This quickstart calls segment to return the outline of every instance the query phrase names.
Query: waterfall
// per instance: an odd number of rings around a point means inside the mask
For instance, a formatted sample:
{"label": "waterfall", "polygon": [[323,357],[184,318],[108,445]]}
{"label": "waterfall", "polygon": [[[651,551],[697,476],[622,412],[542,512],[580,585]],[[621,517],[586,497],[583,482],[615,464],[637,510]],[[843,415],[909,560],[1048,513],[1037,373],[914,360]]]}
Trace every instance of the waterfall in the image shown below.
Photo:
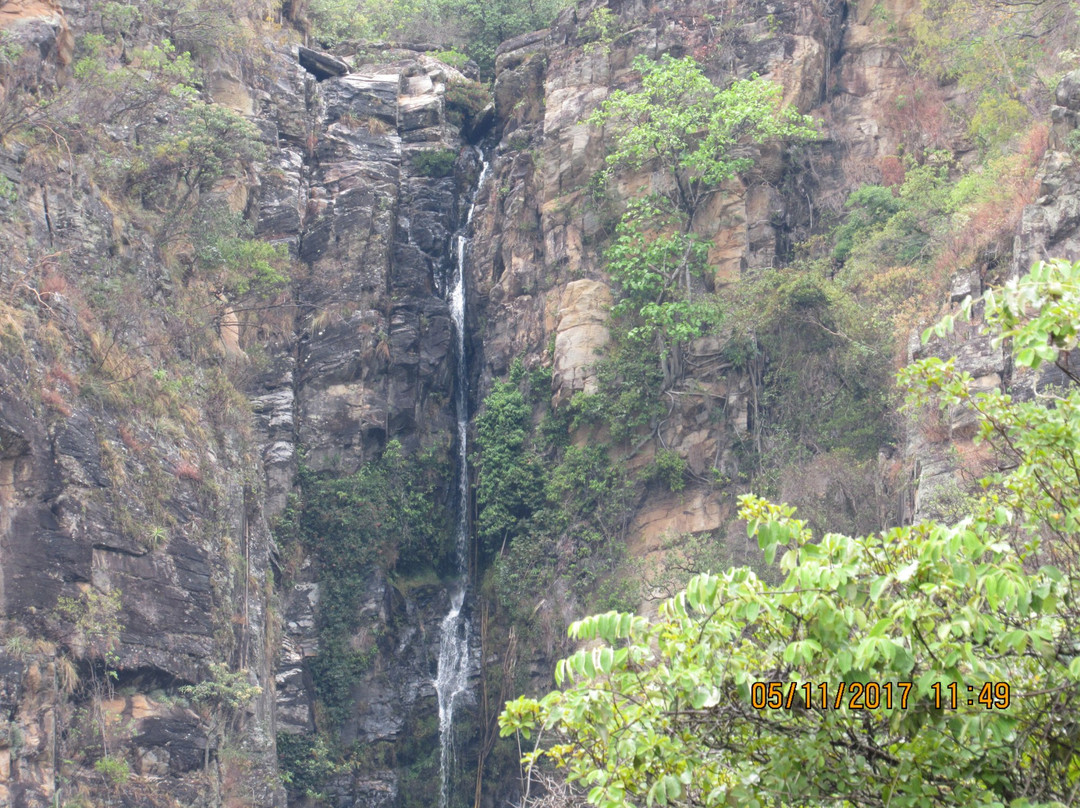
{"label": "waterfall", "polygon": [[475,197],[483,183],[489,166],[481,154],[482,167],[462,232],[456,236],[456,275],[450,295],[450,311],[455,332],[456,376],[456,405],[458,448],[458,517],[455,540],[457,584],[452,594],[450,609],[441,623],[440,649],[435,687],[438,699],[439,717],[441,790],[439,808],[447,808],[450,796],[450,779],[453,762],[453,717],[455,704],[468,687],[468,654],[471,625],[461,612],[469,584],[468,455],[468,373],[465,348],[465,263],[468,241],[467,234],[475,207]]}

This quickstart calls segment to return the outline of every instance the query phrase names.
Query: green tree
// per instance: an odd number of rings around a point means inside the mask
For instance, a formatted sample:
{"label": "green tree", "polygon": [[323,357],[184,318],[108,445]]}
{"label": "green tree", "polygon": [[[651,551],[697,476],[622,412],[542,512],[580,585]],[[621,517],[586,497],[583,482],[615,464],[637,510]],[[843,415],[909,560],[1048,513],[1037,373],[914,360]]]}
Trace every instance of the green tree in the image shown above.
{"label": "green tree", "polygon": [[478,65],[484,80],[492,80],[494,73],[495,51],[501,43],[516,36],[548,26],[560,10],[568,4],[567,0],[488,0],[360,0],[309,0],[306,11],[313,37],[328,46],[347,39],[385,38],[391,41],[433,41],[459,48]]}
{"label": "green tree", "polygon": [[[853,451],[856,458],[876,457],[880,446],[891,438],[890,421],[894,419],[891,371],[887,358],[893,338],[886,318],[867,315],[867,308],[842,283],[830,277],[833,269],[827,260],[810,261],[802,259],[785,268],[762,270],[730,290],[728,323],[737,338],[729,342],[732,359],[748,369],[755,389],[748,403],[753,441],[758,453],[759,470],[771,475],[780,474],[785,464],[804,462],[815,455],[840,449]],[[766,490],[767,481],[759,478],[757,491]],[[738,357],[740,341],[751,346]],[[808,401],[818,402],[818,406],[806,407]]]}
{"label": "green tree", "polygon": [[967,132],[982,149],[999,146],[1024,129],[1043,106],[1061,74],[1076,57],[1072,49],[1076,39],[1078,19],[1075,6],[1062,0],[1034,0],[1025,3],[1014,0],[923,0],[911,16],[911,41],[909,55],[913,64],[936,80],[955,82],[971,95],[972,107]]}
{"label": "green tree", "polygon": [[[251,684],[247,670],[231,671],[226,663],[209,662],[209,678],[195,684],[180,687],[178,692],[199,706],[200,716],[206,724],[218,750],[224,744],[228,730],[234,730],[243,709],[263,690],[257,685]],[[211,745],[208,741],[204,749],[204,769],[208,768]]]}
{"label": "green tree", "polygon": [[[698,336],[716,310],[708,301],[691,298],[691,278],[705,272],[708,243],[685,231],[686,219],[663,197],[652,196],[631,203],[616,230],[616,239],[605,254],[609,270],[620,286],[621,298],[612,309],[613,315],[635,322],[626,334],[635,343],[650,345],[659,341],[665,351],[667,345],[681,343]],[[680,293],[680,282],[686,289]]]}
{"label": "green tree", "polygon": [[643,77],[640,91],[614,90],[587,122],[611,129],[615,146],[605,159],[612,170],[634,170],[654,161],[672,178],[681,212],[691,218],[702,202],[728,180],[753,166],[756,147],[769,141],[806,139],[817,133],[811,119],[791,107],[781,108],[782,89],[778,84],[758,76],[736,81],[726,88],[715,87],[692,57],[676,59],[666,54],[658,61],[639,55],[632,65]]}
{"label": "green tree", "polygon": [[191,99],[179,112],[177,126],[167,131],[163,129],[155,132],[156,137],[143,151],[143,158],[134,165],[129,181],[141,194],[144,205],[166,214],[161,238],[188,231],[202,194],[206,194],[218,180],[227,175],[241,172],[244,166],[265,157],[266,151],[255,125],[226,107]]}
{"label": "green tree", "polygon": [[231,213],[224,201],[215,201],[202,205],[193,213],[192,239],[197,267],[204,272],[216,290],[224,292],[231,297],[242,296],[250,293],[257,296],[269,296],[287,283],[288,254],[283,245],[270,243],[253,237],[253,228],[239,215]]}
{"label": "green tree", "polygon": [[490,80],[494,74],[495,52],[501,43],[513,37],[548,26],[560,9],[568,5],[567,0],[479,0],[435,0],[441,19],[450,25],[463,27],[464,50],[479,66],[484,77]]}
{"label": "green tree", "polygon": [[[503,733],[537,737],[526,767],[546,757],[567,768],[568,779],[585,786],[594,805],[775,806],[1054,806],[1075,804],[1080,791],[1080,426],[1080,391],[1071,361],[1080,320],[1080,263],[1037,264],[1030,275],[984,297],[986,330],[1000,344],[1010,339],[1019,373],[1052,361],[1075,384],[1066,390],[1043,392],[1039,401],[1017,402],[1004,392],[972,392],[972,378],[955,370],[952,360],[924,359],[902,373],[914,404],[971,409],[980,420],[981,438],[1002,450],[1005,470],[990,477],[968,516],[955,525],[926,522],[860,538],[827,533],[818,543],[792,509],[745,494],[739,510],[770,564],[779,556],[783,582],[771,587],[746,567],[697,577],[661,607],[656,620],[614,612],[585,619],[571,627],[572,638],[596,643],[558,663],[555,680],[566,689],[509,703],[501,719]],[[936,330],[950,329],[950,316]]]}
{"label": "green tree", "polygon": [[609,271],[623,296],[612,312],[622,320],[636,352],[647,344],[659,354],[666,388],[680,372],[680,345],[696,337],[720,315],[711,301],[693,298],[693,279],[705,271],[708,244],[693,233],[695,216],[703,203],[727,181],[753,166],[756,151],[765,142],[805,139],[816,133],[810,119],[791,107],[781,108],[781,86],[757,76],[721,88],[714,85],[691,57],[677,59],[665,54],[658,62],[639,55],[633,63],[642,76],[642,87],[635,91],[615,90],[588,119],[589,124],[606,127],[613,143],[601,181],[611,172],[640,169],[648,164],[660,169],[670,187],[630,203],[617,229],[615,241],[605,254]]}

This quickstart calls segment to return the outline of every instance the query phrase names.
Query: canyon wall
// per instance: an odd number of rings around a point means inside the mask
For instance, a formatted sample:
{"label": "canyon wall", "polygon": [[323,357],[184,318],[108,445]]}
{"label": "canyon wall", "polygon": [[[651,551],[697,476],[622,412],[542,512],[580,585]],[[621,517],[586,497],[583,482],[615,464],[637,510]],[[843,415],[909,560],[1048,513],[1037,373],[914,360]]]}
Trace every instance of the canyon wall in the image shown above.
{"label": "canyon wall", "polygon": [[[710,290],[789,260],[795,247],[839,219],[848,192],[893,172],[898,149],[964,148],[962,127],[945,113],[959,89],[932,85],[911,72],[903,57],[904,25],[915,3],[824,0],[649,3],[587,0],[563,12],[550,28],[508,41],[499,50],[490,107],[477,100],[471,78],[419,48],[329,55],[267,33],[258,36],[259,63],[221,61],[211,74],[207,94],[254,123],[268,154],[249,174],[228,177],[206,191],[252,224],[254,237],[282,246],[293,260],[289,288],[255,306],[214,293],[212,314],[195,330],[172,306],[191,276],[165,268],[185,246],[153,244],[144,226],[95,181],[79,151],[0,145],[0,173],[18,192],[0,205],[0,591],[6,634],[0,650],[0,801],[29,808],[81,797],[127,805],[284,805],[289,798],[278,777],[277,739],[328,730],[313,683],[325,575],[307,546],[276,544],[269,526],[297,509],[297,473],[346,478],[378,459],[393,439],[408,458],[428,451],[439,479],[434,496],[442,510],[453,511],[454,363],[446,293],[454,247],[485,148],[492,170],[478,194],[467,267],[471,410],[520,359],[525,369],[551,369],[550,408],[596,389],[596,361],[608,344],[612,286],[600,255],[628,196],[663,181],[650,171],[621,176],[607,199],[597,203],[588,183],[604,164],[605,132],[583,122],[613,89],[633,87],[635,55],[693,55],[716,84],[757,73],[781,83],[785,99],[821,122],[820,137],[797,148],[764,147],[753,169],[727,185],[693,221],[693,231],[709,242]],[[368,661],[350,684],[348,717],[334,728],[338,742],[366,756],[362,765],[326,774],[325,794],[336,806],[432,806],[438,789],[437,710],[433,682],[447,594],[434,559],[422,574],[397,574],[394,561],[374,566],[357,597],[350,649]],[[616,448],[631,469],[644,468],[662,447],[685,460],[689,482],[678,494],[653,484],[638,492],[627,540],[631,559],[660,561],[667,536],[692,532],[720,537],[740,559],[754,555],[733,512],[749,463],[733,448],[752,431],[760,378],[724,360],[718,336],[694,341],[653,439]],[[1080,258],[1077,165],[1064,143],[1080,112],[1075,76],[1061,82],[1035,203],[1025,209],[1009,262],[1014,275],[1045,254]],[[934,513],[942,485],[980,467],[966,421],[910,431],[903,450],[882,446],[881,462],[902,464],[914,482],[882,481],[886,524]],[[0,26],[34,46],[42,73],[63,73],[88,19],[79,9],[29,3],[0,7]],[[962,330],[954,340],[908,351],[956,354],[980,384],[1031,389],[986,341]],[[178,690],[213,679],[212,661],[242,672],[255,694],[224,726]],[[467,706],[459,748],[458,803],[471,802],[476,756],[488,745],[492,717],[481,700]],[[470,651],[478,690],[483,670],[500,670],[516,650],[514,635],[493,633]],[[960,266],[951,303],[996,278],[989,266]],[[551,660],[537,644],[523,664],[527,686],[547,687]],[[539,619],[562,627],[571,605],[557,593],[537,593]],[[499,772],[477,793],[485,806],[513,796],[513,773]],[[114,783],[96,762],[119,755],[129,763],[133,777]],[[805,487],[832,497],[831,478],[824,472]],[[611,10],[613,26],[589,26],[601,7]],[[573,438],[583,445],[602,437],[580,430]],[[477,629],[488,617],[470,600]]]}
{"label": "canyon wall", "polygon": [[[848,192],[863,182],[879,182],[899,147],[924,148],[959,137],[957,130],[922,131],[917,116],[941,117],[948,94],[941,93],[925,102],[932,113],[895,113],[895,101],[916,79],[904,64],[901,41],[894,34],[914,5],[823,2],[781,3],[681,3],[665,10],[631,3],[583,3],[563,13],[550,29],[505,43],[500,49],[494,91],[498,141],[472,268],[481,330],[474,338],[483,357],[481,388],[505,374],[514,357],[553,367],[552,407],[564,405],[576,391],[592,392],[596,362],[609,338],[606,322],[612,294],[601,253],[609,242],[624,200],[643,189],[660,187],[660,173],[621,176],[605,202],[597,204],[589,181],[605,166],[605,132],[584,122],[613,89],[633,87],[633,58],[693,55],[716,84],[759,74],[781,83],[785,100],[820,121],[820,138],[794,149],[764,148],[752,170],[732,181],[696,216],[692,231],[709,243],[710,289],[790,260],[793,245],[821,231],[822,222],[835,221]],[[685,459],[693,482],[680,494],[649,490],[634,519],[630,538],[633,555],[646,557],[661,546],[664,534],[711,531],[725,533],[730,543],[746,542],[733,517],[736,486],[717,492],[709,470],[733,480],[747,470],[732,448],[752,428],[753,380],[721,357],[722,339],[706,336],[690,346],[686,374],[669,390],[670,411],[654,439],[632,453],[629,463],[644,467],[661,445]],[[615,25],[601,37],[588,24],[600,8],[612,11]]]}

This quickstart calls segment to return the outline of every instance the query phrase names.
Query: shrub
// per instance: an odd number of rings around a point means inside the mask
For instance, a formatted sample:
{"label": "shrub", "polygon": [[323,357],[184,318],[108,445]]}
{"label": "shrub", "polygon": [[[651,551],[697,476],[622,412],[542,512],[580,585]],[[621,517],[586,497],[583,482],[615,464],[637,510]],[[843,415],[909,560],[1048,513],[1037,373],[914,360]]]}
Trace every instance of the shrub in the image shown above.
{"label": "shrub", "polygon": [[[469,61],[468,55],[451,47],[450,49],[438,51],[430,54],[436,59],[456,69],[461,70],[466,67]],[[446,92],[449,96],[450,87],[449,85]]]}
{"label": "shrub", "polygon": [[211,285],[215,292],[224,292],[232,298],[249,294],[263,297],[271,295],[288,283],[289,258],[285,246],[253,238],[253,228],[241,215],[232,213],[223,200],[211,198],[199,204],[192,214],[191,238],[196,266]]}
{"label": "shrub", "polygon": [[286,733],[278,733],[276,739],[277,752],[282,781],[290,788],[310,798],[317,798],[327,781],[343,769],[342,765],[336,761],[324,737],[320,733],[314,736]]}
{"label": "shrub", "polygon": [[486,107],[490,100],[490,95],[487,89],[480,83],[467,80],[453,80],[448,83],[445,94],[446,116],[451,123],[459,127],[468,124]]}
{"label": "shrub", "polygon": [[[738,341],[754,340],[758,354],[746,354],[749,361],[766,360],[757,410],[751,413],[756,429],[762,436],[765,455],[758,458],[759,468],[778,467],[805,460],[809,455],[847,448],[859,460],[875,456],[879,448],[892,437],[889,397],[891,366],[887,358],[891,344],[891,322],[883,317],[870,316],[858,299],[839,282],[829,277],[827,262],[799,262],[785,269],[769,270],[739,285],[731,305],[732,319]],[[807,406],[807,402],[823,402],[816,406]]]}
{"label": "shrub", "polygon": [[518,0],[435,0],[435,7],[438,11],[439,17],[445,23],[462,29],[463,49],[478,65],[485,80],[490,80],[494,76],[495,51],[501,43],[517,35],[543,28],[550,24],[559,10],[569,4],[566,0],[535,0],[526,4]]}
{"label": "shrub", "polygon": [[1080,129],[1074,129],[1066,136],[1064,145],[1072,154],[1076,155],[1080,154]]}
{"label": "shrub", "polygon": [[378,651],[374,645],[358,650],[350,642],[358,623],[358,604],[374,566],[401,573],[439,568],[448,556],[452,534],[443,502],[450,473],[432,450],[406,458],[399,442],[391,440],[380,458],[364,465],[354,474],[336,477],[301,468],[299,480],[302,497],[276,532],[300,541],[317,561],[323,586],[319,612],[320,654],[310,663],[317,695],[332,722],[339,722],[348,715],[351,684],[357,676],[368,670]]}
{"label": "shrub", "polygon": [[95,762],[94,768],[103,778],[110,788],[118,788],[126,784],[130,778],[131,774],[130,766],[126,760],[116,755],[107,755]]}
{"label": "shrub", "polygon": [[449,149],[440,150],[426,150],[416,153],[412,159],[413,169],[421,176],[439,178],[450,176],[453,172],[457,156],[456,151]]}
{"label": "shrub", "polygon": [[373,32],[367,21],[359,12],[358,4],[353,0],[310,0],[307,6],[307,15],[311,25],[311,33],[318,42],[328,47],[347,39],[359,39],[368,38]]}
{"label": "shrub", "polygon": [[687,468],[687,463],[678,453],[667,449],[660,449],[656,454],[653,464],[649,471],[649,477],[660,481],[668,487],[671,492],[676,493],[682,491],[685,486],[685,475]]}
{"label": "shrub", "polygon": [[476,535],[487,555],[496,553],[524,531],[524,525],[542,503],[543,489],[543,475],[538,460],[528,449],[531,410],[517,383],[508,381],[495,383],[476,419],[476,442],[473,461],[476,472]]}
{"label": "shrub", "polygon": [[17,200],[18,190],[16,185],[4,175],[0,173],[0,200],[9,203],[13,203]]}
{"label": "shrub", "polygon": [[199,468],[189,461],[185,460],[181,460],[177,465],[175,472],[177,478],[183,480],[188,480],[198,482],[202,480],[202,476]]}

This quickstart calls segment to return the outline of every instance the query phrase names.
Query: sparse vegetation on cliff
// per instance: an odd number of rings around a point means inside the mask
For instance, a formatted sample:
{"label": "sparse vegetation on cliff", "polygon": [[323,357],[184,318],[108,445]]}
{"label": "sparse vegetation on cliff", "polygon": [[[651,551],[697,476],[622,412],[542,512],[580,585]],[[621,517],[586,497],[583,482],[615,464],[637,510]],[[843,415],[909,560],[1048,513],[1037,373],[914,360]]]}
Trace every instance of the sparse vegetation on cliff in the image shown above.
{"label": "sparse vegetation on cliff", "polygon": [[[550,437],[566,437],[566,418],[549,410],[542,392],[546,387],[541,379],[531,379],[518,360],[513,366],[508,381],[496,384],[477,416],[476,448],[473,460],[477,473],[476,498],[476,528],[483,560],[492,566],[484,589],[509,614],[521,633],[538,640],[541,633],[550,641],[552,627],[540,625],[549,618],[537,615],[538,593],[558,589],[582,604],[604,605],[634,600],[634,584],[621,587],[612,579],[625,554],[625,531],[636,495],[633,476],[612,464],[604,447],[575,447]],[[533,412],[538,409],[543,412],[539,429],[533,429]]]}
{"label": "sparse vegetation on cliff", "polygon": [[477,64],[486,81],[493,77],[495,52],[499,45],[510,38],[546,27],[560,10],[569,4],[569,0],[536,0],[532,2],[513,0],[369,0],[354,2],[339,0],[312,0],[306,9],[313,36],[324,45],[333,45],[343,40],[374,39],[395,42],[431,42],[454,47],[453,53],[463,53]]}
{"label": "sparse vegetation on cliff", "polygon": [[[205,0],[45,2],[5,6],[0,37],[0,586],[10,618],[0,651],[8,713],[0,728],[0,757],[11,758],[0,799],[75,806],[281,805],[274,750],[292,800],[365,802],[364,787],[405,808],[430,808],[436,798],[437,722],[427,681],[447,568],[451,368],[442,278],[473,158],[461,142],[483,137],[493,183],[480,194],[468,276],[470,374],[481,383],[472,460],[477,577],[465,606],[485,667],[459,723],[455,805],[513,802],[516,753],[493,727],[507,696],[543,686],[566,623],[585,611],[630,610],[684,587],[689,576],[758,559],[735,534],[737,493],[797,503],[805,526],[756,500],[765,545],[786,529],[801,567],[841,544],[859,558],[833,556],[876,619],[885,607],[865,587],[892,573],[877,594],[935,583],[906,557],[869,570],[866,555],[938,547],[907,527],[890,542],[817,540],[833,531],[859,537],[910,518],[918,469],[959,464],[957,480],[918,492],[921,513],[982,514],[965,483],[1024,458],[962,443],[973,430],[955,366],[923,364],[950,407],[922,413],[905,440],[890,379],[911,348],[907,335],[943,303],[1008,279],[1015,235],[1023,255],[1074,248],[1080,78],[1050,106],[1058,77],[1076,64],[1077,10],[1065,0],[923,0],[913,3],[585,3],[500,60],[501,79],[489,90],[500,41],[552,23],[565,0],[388,0],[215,3]],[[1027,374],[1072,334],[1047,324],[1014,361],[998,364],[994,347],[969,365],[984,393],[1001,385],[1031,407],[996,411],[1012,442],[1034,457],[1072,435],[1072,400]],[[1008,739],[978,752],[1077,787],[1072,701],[1052,701],[1023,669],[1038,708],[1063,720],[1037,727],[1051,743],[1031,751]],[[1059,671],[1075,662],[1024,623],[1061,613],[1016,616],[1000,605],[1028,583],[987,577],[966,604],[1026,635],[996,633],[995,655]],[[1041,489],[1042,474],[991,477],[1000,505],[1066,544],[1067,476]],[[760,564],[758,617],[738,623],[806,640],[802,605]],[[786,756],[791,784],[824,765],[781,742],[782,717],[743,711]],[[761,658],[822,678],[839,666],[805,646]],[[323,64],[365,75],[317,79],[297,63],[297,43],[335,50]],[[632,799],[675,804],[687,796],[681,770]],[[718,726],[694,711],[695,690],[668,712],[702,735]],[[299,459],[301,470],[274,549],[266,514],[285,504]],[[595,298],[577,308],[564,299],[569,279],[594,285]],[[796,112],[776,114],[780,95],[819,119],[822,136]],[[551,783],[550,806],[588,799]],[[651,776],[648,754],[627,763],[626,778]],[[384,64],[378,42],[413,43]],[[924,799],[894,787],[890,808]],[[989,344],[969,329],[964,356]],[[1004,568],[1020,556],[990,546]],[[275,664],[282,701],[270,704]],[[1055,249],[1037,239],[1060,226]],[[923,463],[923,438],[941,453]],[[1056,473],[1073,458],[1049,453]]]}
{"label": "sparse vegetation on cliff", "polygon": [[365,594],[365,583],[375,571],[408,573],[423,569],[439,570],[450,546],[450,522],[440,503],[440,493],[448,490],[449,473],[435,452],[408,457],[397,440],[389,442],[380,458],[368,463],[352,475],[318,474],[305,469],[300,474],[300,494],[277,531],[282,540],[298,542],[318,561],[322,592],[320,602],[320,653],[311,663],[315,692],[323,713],[333,726],[341,723],[348,715],[351,687],[356,677],[368,670],[378,650],[374,637],[361,649],[350,642],[360,619],[358,606]]}

